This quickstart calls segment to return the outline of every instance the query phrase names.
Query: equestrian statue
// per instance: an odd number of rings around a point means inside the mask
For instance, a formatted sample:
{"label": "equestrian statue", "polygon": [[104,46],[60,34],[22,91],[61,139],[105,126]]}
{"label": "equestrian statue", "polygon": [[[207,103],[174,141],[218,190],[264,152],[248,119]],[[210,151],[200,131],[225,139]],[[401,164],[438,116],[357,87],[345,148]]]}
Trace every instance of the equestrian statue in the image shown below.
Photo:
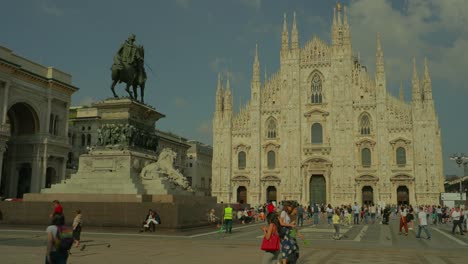
{"label": "equestrian statue", "polygon": [[[114,62],[111,68],[112,74],[112,82],[111,89],[114,97],[118,98],[118,96],[115,92],[115,85],[122,82],[126,83],[125,91],[128,93],[130,98],[138,101],[138,86],[141,90],[141,98],[140,102],[144,103],[144,94],[145,84],[147,77],[144,66],[144,49],[142,45],[135,45],[135,35],[131,34],[127,40],[123,43],[114,57]],[[132,85],[133,92],[129,89]]]}

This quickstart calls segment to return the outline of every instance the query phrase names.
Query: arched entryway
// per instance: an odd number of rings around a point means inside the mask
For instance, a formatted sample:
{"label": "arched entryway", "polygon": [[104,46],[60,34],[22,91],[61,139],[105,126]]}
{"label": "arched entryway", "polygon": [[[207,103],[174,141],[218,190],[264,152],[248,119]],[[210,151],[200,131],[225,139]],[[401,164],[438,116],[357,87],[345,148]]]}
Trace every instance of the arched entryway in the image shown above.
{"label": "arched entryway", "polygon": [[322,175],[312,175],[310,179],[309,186],[310,186],[309,191],[310,189],[310,202],[312,203],[325,204],[326,202],[326,184],[325,177]]}
{"label": "arched entryway", "polygon": [[46,179],[45,188],[50,188],[52,184],[53,184],[57,183],[57,179],[56,170],[54,168],[50,167],[49,166],[46,170]]}
{"label": "arched entryway", "polygon": [[29,193],[30,192],[31,184],[31,178],[32,170],[30,164],[23,164],[20,169],[19,171],[17,189],[17,198],[22,198],[25,193]]}
{"label": "arched entryway", "polygon": [[247,203],[247,190],[245,186],[239,186],[237,189],[237,203],[242,204]]}
{"label": "arched entryway", "polygon": [[374,199],[373,188],[370,186],[364,186],[362,189],[362,203],[365,204],[370,205],[374,203]]}
{"label": "arched entryway", "polygon": [[0,187],[4,196],[22,198],[24,194],[36,190],[40,186],[32,186],[32,179],[33,175],[32,164],[37,161],[37,153],[34,152],[37,148],[34,143],[29,143],[35,138],[35,134],[39,133],[40,129],[39,119],[37,113],[31,105],[23,102],[12,104],[7,113],[6,123],[10,128],[10,137],[7,142],[7,150],[4,154],[2,173],[2,186]]}
{"label": "arched entryway", "polygon": [[276,203],[277,199],[277,191],[275,186],[268,186],[267,189],[266,193],[267,195],[267,199],[268,203],[270,201],[275,201]]}
{"label": "arched entryway", "polygon": [[409,189],[405,186],[399,186],[397,189],[397,204],[400,205],[409,205],[410,201],[409,200]]}

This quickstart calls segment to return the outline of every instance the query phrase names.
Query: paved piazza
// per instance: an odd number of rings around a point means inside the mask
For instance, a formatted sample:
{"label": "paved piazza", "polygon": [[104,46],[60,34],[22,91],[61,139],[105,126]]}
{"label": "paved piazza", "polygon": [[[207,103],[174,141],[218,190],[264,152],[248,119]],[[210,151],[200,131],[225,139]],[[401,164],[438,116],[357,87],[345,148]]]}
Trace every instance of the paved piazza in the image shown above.
{"label": "paved piazza", "polygon": [[[262,254],[259,248],[262,235],[259,224],[236,225],[231,235],[226,236],[208,228],[179,232],[137,233],[137,230],[125,229],[85,230],[82,234],[83,243],[86,247],[83,252],[73,248],[69,263],[175,263],[212,263],[235,264],[260,263]],[[451,235],[449,225],[431,226],[432,240],[416,239],[414,230],[407,237],[398,235],[398,222],[394,219],[389,226],[377,224],[371,225],[359,225],[343,229],[344,237],[338,241],[332,240],[332,228],[325,225],[319,225],[318,227],[304,226],[301,230],[309,244],[305,245],[301,242],[301,255],[299,263],[433,263],[467,263],[468,236]],[[45,250],[45,233],[38,227],[14,227],[0,226],[0,255],[2,264],[19,263],[41,263]]]}

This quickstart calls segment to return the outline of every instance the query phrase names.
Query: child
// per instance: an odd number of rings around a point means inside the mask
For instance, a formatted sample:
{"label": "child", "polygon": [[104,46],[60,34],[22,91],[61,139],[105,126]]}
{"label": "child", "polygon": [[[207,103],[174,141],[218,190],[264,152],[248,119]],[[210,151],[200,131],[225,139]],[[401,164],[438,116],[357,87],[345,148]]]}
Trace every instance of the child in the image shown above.
{"label": "child", "polygon": [[337,209],[335,209],[335,212],[332,218],[333,225],[335,230],[335,235],[334,233],[333,239],[338,240],[341,238],[340,235],[340,211]]}

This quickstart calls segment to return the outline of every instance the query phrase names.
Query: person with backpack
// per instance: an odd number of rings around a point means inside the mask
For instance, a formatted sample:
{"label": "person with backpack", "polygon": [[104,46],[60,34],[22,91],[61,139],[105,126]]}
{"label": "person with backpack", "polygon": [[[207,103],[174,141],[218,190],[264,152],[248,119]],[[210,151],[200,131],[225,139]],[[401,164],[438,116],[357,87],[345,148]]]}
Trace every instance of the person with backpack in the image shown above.
{"label": "person with backpack", "polygon": [[73,238],[71,230],[67,229],[64,225],[64,218],[63,214],[56,213],[52,216],[52,220],[51,225],[47,227],[46,231],[47,235],[46,260],[46,263],[61,264],[66,264],[70,252],[68,252],[73,244]]}

